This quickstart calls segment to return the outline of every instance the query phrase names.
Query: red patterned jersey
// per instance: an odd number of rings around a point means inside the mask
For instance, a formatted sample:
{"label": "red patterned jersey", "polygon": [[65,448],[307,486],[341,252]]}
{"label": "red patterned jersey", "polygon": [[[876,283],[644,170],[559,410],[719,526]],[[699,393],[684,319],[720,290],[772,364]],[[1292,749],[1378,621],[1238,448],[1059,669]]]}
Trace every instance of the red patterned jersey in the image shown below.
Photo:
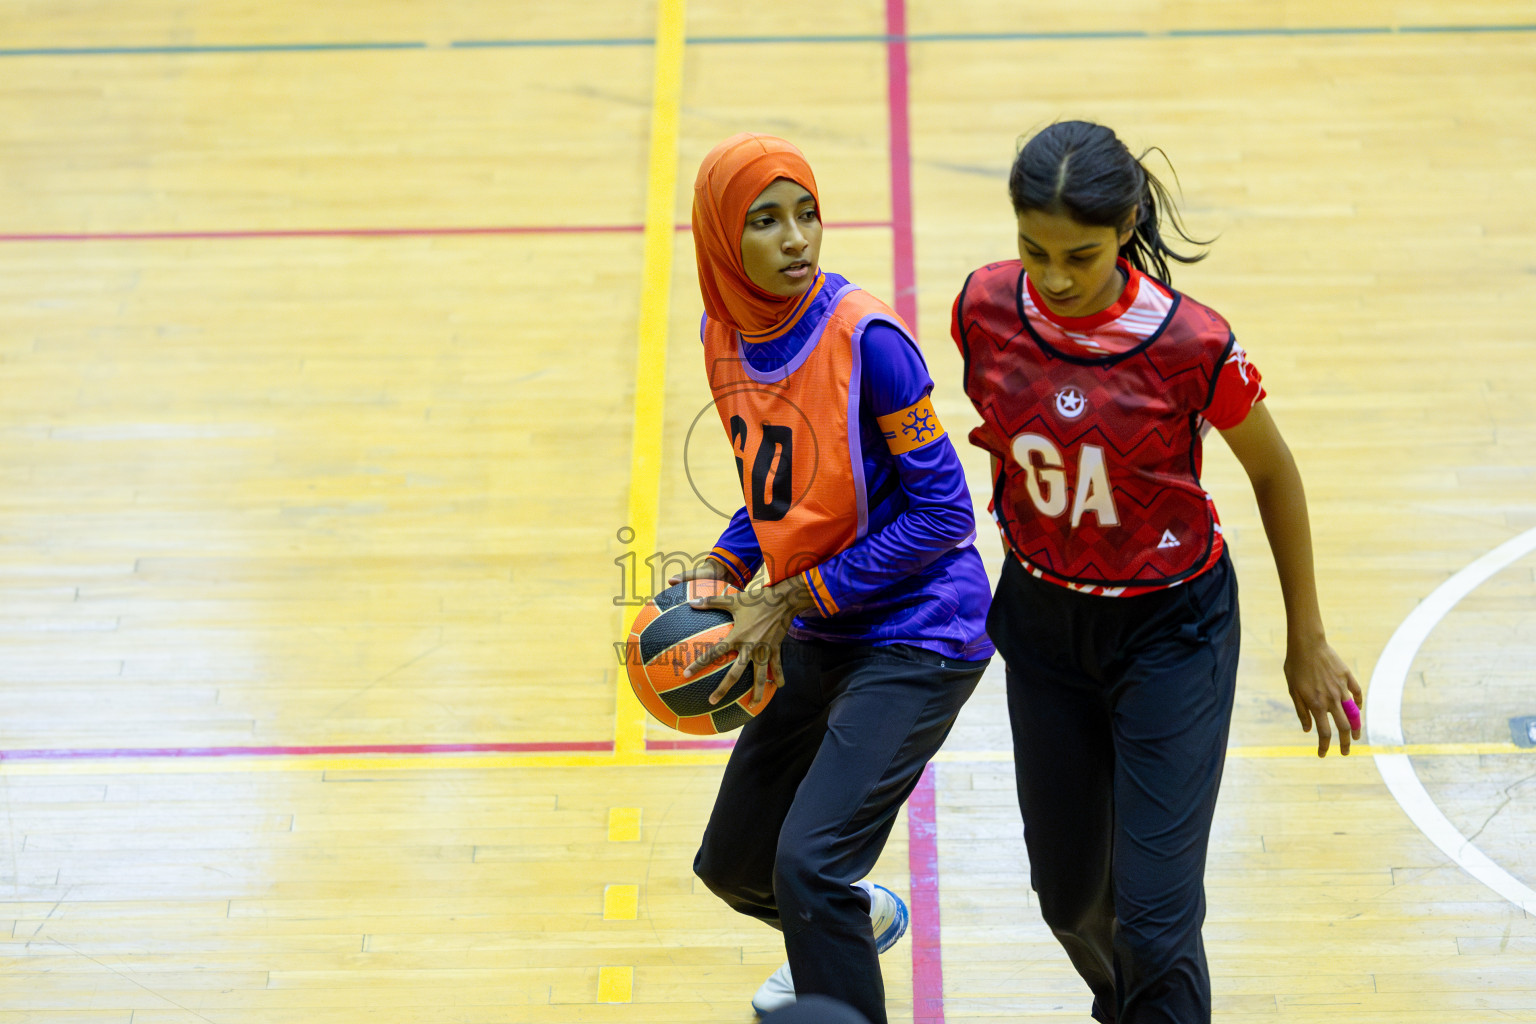
{"label": "red patterned jersey", "polygon": [[1083,319],[1056,317],[1039,301],[1018,260],[988,265],[971,274],[955,303],[953,333],[965,361],[965,389],[984,421],[970,433],[971,442],[993,454],[997,471],[991,508],[1009,551],[1040,579],[1108,596],[1129,596],[1176,584],[1203,572],[1218,560],[1224,547],[1214,506],[1200,481],[1202,436],[1208,424],[1224,429],[1238,424],[1264,395],[1261,379],[1219,314],[1121,262],[1128,281],[1117,303]]}

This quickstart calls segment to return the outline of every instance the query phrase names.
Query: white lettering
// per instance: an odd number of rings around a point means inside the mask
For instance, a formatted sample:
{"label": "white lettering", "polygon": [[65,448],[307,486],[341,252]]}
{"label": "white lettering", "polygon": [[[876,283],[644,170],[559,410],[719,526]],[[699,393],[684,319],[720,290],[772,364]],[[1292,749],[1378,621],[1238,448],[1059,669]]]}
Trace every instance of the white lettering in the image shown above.
{"label": "white lettering", "polygon": [[1119,518],[1108,476],[1105,452],[1101,446],[1085,444],[1080,448],[1074,489],[1068,482],[1061,453],[1049,438],[1035,433],[1023,433],[1013,439],[1012,452],[1015,461],[1025,472],[1026,490],[1039,513],[1053,519],[1067,512],[1069,493],[1071,498],[1071,527],[1078,528],[1085,514],[1091,512],[1102,527],[1119,525]]}
{"label": "white lettering", "polygon": [[1080,450],[1078,465],[1076,487],[1071,516],[1071,525],[1074,529],[1078,527],[1085,512],[1093,511],[1101,527],[1116,526],[1119,522],[1112,491],[1108,478],[1104,450],[1101,446],[1084,444]]}
{"label": "white lettering", "polygon": [[[1013,441],[1012,452],[1017,464],[1026,471],[1026,487],[1033,503],[1041,514],[1053,518],[1060,516],[1067,508],[1067,485],[1061,455],[1053,443],[1042,435],[1026,433],[1018,436]],[[1039,466],[1034,460],[1039,456]]]}

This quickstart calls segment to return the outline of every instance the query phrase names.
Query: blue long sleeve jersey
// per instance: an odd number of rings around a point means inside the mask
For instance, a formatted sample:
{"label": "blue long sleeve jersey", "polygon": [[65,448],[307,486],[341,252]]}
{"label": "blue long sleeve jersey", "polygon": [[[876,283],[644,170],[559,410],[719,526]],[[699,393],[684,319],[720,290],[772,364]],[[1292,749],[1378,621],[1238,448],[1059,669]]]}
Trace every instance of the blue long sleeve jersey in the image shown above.
{"label": "blue long sleeve jersey", "polygon": [[[796,618],[790,635],[842,643],[877,645],[902,643],[933,650],[965,661],[989,657],[994,650],[984,631],[991,589],[975,546],[975,517],[961,462],[946,433],[906,453],[893,455],[876,418],[909,409],[926,399],[934,383],[915,345],[894,327],[875,321],[862,333],[859,420],[864,480],[869,509],[867,534],[816,567],[817,583],[836,611],[829,615],[806,613]],[[744,586],[764,561],[746,507],[738,510],[716,544],[716,556]],[[805,343],[804,333],[798,327],[777,340],[741,345],[747,362],[757,371],[774,371]]]}

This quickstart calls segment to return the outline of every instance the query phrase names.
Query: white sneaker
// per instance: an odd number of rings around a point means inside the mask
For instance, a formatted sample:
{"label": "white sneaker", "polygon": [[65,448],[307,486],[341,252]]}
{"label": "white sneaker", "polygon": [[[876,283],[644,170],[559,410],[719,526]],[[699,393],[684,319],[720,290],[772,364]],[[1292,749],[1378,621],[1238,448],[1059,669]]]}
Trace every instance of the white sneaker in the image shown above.
{"label": "white sneaker", "polygon": [[[893,946],[905,933],[909,924],[909,911],[904,902],[890,889],[866,881],[853,883],[869,895],[871,921],[878,953],[883,953]],[[752,1008],[760,1017],[795,1003],[796,996],[789,964],[786,962],[773,972],[757,991],[751,1002]]]}
{"label": "white sneaker", "polygon": [[905,903],[893,891],[865,880],[853,884],[868,893],[871,903],[870,913],[877,951],[882,954],[892,947],[907,931],[909,923],[909,912]]}
{"label": "white sneaker", "polygon": [[789,965],[787,961],[776,969],[759,988],[751,1001],[752,1008],[760,1016],[766,1016],[770,1013],[793,1004],[797,1000]]}

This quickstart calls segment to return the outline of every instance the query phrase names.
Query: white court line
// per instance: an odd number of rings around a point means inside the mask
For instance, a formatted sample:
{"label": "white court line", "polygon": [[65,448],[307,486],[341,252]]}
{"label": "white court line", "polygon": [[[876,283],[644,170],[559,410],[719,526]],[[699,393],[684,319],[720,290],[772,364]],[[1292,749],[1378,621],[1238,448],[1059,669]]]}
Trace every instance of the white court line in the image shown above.
{"label": "white court line", "polygon": [[[1493,575],[1536,548],[1536,529],[1531,529],[1488,552],[1445,581],[1405,618],[1388,642],[1372,674],[1367,695],[1367,742],[1373,745],[1403,746],[1401,703],[1405,681],[1418,650],[1431,631],[1458,602]],[[1474,877],[1527,912],[1536,914],[1536,892],[1499,867],[1464,837],[1434,803],[1414,771],[1407,754],[1375,754],[1376,763],[1390,792],[1415,824],[1443,852]]]}

